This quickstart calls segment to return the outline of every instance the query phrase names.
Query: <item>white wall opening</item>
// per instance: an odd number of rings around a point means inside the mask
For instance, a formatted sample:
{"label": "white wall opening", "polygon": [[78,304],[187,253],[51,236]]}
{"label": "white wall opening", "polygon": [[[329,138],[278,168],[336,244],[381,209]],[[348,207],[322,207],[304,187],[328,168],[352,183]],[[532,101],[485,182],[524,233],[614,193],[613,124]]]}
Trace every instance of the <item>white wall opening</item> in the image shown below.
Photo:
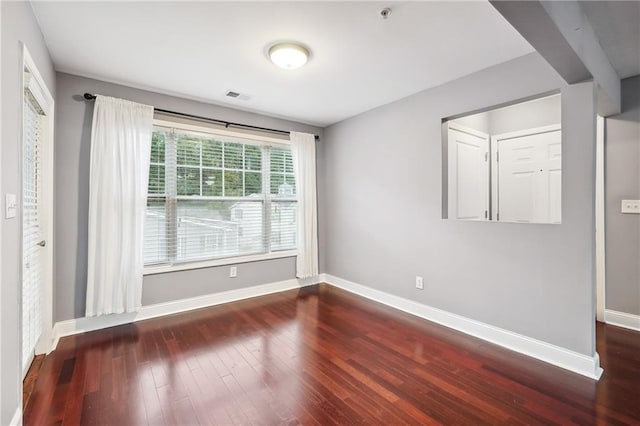
{"label": "white wall opening", "polygon": [[443,120],[443,217],[458,220],[547,224],[560,224],[562,217],[562,155],[561,94],[554,94],[465,115]]}

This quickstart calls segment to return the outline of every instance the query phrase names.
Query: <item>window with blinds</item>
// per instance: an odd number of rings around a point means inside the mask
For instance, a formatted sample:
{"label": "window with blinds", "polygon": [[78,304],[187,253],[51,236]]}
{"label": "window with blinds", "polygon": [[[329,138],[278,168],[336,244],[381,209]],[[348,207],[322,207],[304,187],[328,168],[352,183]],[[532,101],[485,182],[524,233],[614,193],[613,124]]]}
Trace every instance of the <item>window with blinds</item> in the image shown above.
{"label": "window with blinds", "polygon": [[199,132],[155,125],[152,139],[144,245],[146,265],[172,264],[268,253],[296,249],[296,230],[297,204],[291,152],[286,145],[274,146],[254,140],[245,140],[205,131]]}

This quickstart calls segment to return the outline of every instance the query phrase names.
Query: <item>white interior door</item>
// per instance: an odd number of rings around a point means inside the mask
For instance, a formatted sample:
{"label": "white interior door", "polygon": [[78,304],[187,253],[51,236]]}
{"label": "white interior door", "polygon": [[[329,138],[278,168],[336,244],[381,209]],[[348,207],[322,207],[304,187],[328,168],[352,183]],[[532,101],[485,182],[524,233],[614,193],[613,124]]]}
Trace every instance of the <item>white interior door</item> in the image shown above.
{"label": "white interior door", "polygon": [[538,223],[561,223],[561,131],[558,125],[541,128],[531,129],[506,135],[495,136],[497,176],[497,205],[498,217],[499,221]]}
{"label": "white interior door", "polygon": [[455,124],[450,124],[448,130],[448,195],[449,217],[464,220],[488,220],[489,190],[489,172],[488,157],[489,135],[484,133]]}
{"label": "white interior door", "polygon": [[23,369],[28,368],[34,355],[36,344],[42,333],[41,301],[43,269],[43,262],[41,257],[43,236],[43,231],[40,216],[42,201],[41,148],[42,120],[42,109],[34,98],[27,91],[24,98],[23,115],[23,184],[22,199],[23,239],[22,284],[22,351]]}
{"label": "white interior door", "polygon": [[53,181],[52,152],[53,101],[25,47],[24,52],[24,86],[22,112],[22,267],[22,320],[21,325],[22,337],[21,360],[24,377],[36,353],[48,352],[50,348],[51,319],[52,281],[52,253],[50,245],[51,238]]}

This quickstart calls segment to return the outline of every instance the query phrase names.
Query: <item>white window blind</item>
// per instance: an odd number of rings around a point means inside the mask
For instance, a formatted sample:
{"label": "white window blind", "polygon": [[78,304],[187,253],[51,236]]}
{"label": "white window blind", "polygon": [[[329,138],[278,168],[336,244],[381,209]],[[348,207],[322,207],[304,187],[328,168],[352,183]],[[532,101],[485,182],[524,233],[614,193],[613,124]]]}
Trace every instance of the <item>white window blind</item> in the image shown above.
{"label": "white window blind", "polygon": [[291,154],[288,147],[274,147],[262,143],[210,133],[155,126],[152,140],[144,249],[145,247],[145,265],[170,264],[259,254],[296,249],[296,197]]}
{"label": "white window blind", "polygon": [[22,367],[25,372],[33,358],[36,345],[43,330],[41,314],[41,272],[42,268],[41,249],[38,243],[41,239],[39,201],[42,186],[41,173],[42,117],[44,113],[35,99],[29,91],[25,90],[23,110],[23,217],[23,253],[22,272],[23,276],[22,295]]}

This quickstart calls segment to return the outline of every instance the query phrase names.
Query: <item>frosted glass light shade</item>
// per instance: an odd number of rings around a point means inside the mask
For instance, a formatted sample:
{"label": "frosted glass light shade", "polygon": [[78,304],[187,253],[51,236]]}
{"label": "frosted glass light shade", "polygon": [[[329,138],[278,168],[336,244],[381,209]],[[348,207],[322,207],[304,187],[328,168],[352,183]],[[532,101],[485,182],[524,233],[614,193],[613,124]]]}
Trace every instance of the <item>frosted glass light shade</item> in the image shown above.
{"label": "frosted glass light shade", "polygon": [[307,49],[297,44],[289,43],[280,43],[272,46],[269,50],[269,56],[272,62],[279,67],[285,69],[296,69],[301,67],[307,62],[309,53]]}

